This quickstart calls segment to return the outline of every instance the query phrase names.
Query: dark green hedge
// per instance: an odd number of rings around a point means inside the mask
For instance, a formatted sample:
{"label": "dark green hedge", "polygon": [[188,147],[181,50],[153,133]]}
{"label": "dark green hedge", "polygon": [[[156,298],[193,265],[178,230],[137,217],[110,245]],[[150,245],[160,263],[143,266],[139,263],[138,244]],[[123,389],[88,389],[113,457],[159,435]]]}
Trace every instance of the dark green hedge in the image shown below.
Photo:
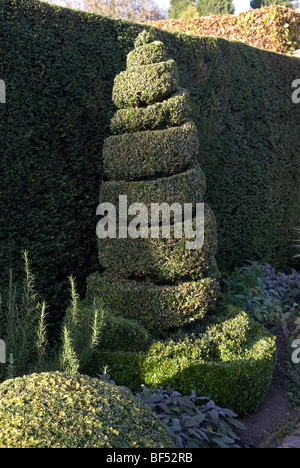
{"label": "dark green hedge", "polygon": [[[56,321],[59,306],[63,311],[68,294],[68,274],[74,274],[83,294],[86,275],[98,268],[95,212],[98,201],[98,188],[103,175],[101,154],[104,139],[110,135],[109,124],[115,110],[112,100],[112,87],[115,76],[126,68],[126,57],[143,26],[60,8],[33,0],[0,0],[0,78],[6,81],[7,105],[0,104],[0,175],[0,286],[6,284],[8,268],[13,266],[16,272],[22,264],[21,249],[28,249],[39,288],[51,305],[50,321]],[[219,244],[218,262],[221,269],[229,269],[250,259],[270,262],[275,266],[285,267],[293,254],[290,239],[294,238],[293,227],[299,225],[299,138],[300,106],[291,102],[291,82],[300,77],[300,59],[251,48],[244,44],[216,38],[173,34],[158,29],[154,39],[164,41],[167,55],[177,62],[181,87],[189,89],[192,106],[192,118],[198,129],[200,141],[199,160],[207,178],[207,199],[217,217]]]}

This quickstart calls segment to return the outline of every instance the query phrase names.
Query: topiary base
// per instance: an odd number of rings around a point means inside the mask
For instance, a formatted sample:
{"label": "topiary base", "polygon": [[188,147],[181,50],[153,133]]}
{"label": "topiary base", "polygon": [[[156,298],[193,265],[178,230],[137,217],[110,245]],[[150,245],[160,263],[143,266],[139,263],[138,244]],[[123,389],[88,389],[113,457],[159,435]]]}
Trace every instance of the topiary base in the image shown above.
{"label": "topiary base", "polygon": [[102,274],[96,273],[89,276],[87,280],[87,299],[90,303],[95,299],[100,298],[105,309],[112,314],[135,320],[151,332],[157,332],[168,329],[171,327],[179,327],[196,320],[205,316],[209,309],[215,306],[216,302],[216,297],[219,291],[219,284],[217,278],[203,278],[197,281],[192,281],[182,282],[177,285],[157,285],[149,282],[120,279],[111,276],[106,273]]}
{"label": "topiary base", "polygon": [[157,341],[150,345],[146,353],[106,352],[98,351],[91,363],[91,367],[84,371],[95,372],[104,366],[108,366],[111,375],[118,385],[125,385],[136,391],[142,384],[154,388],[170,384],[175,389],[181,393],[189,395],[193,389],[201,396],[206,396],[215,401],[216,405],[229,408],[242,417],[255,412],[265,396],[270,386],[276,361],[276,351],[275,338],[268,333],[266,329],[252,319],[244,312],[228,304],[226,311],[216,324],[198,325],[188,331],[183,331],[177,335]]}

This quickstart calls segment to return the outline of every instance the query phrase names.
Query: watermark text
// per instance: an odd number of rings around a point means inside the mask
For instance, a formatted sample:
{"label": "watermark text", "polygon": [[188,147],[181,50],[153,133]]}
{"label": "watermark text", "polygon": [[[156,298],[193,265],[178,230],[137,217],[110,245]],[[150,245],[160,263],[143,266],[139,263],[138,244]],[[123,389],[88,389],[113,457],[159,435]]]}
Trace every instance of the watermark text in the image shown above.
{"label": "watermark text", "polygon": [[0,339],[0,364],[5,364],[6,362],[6,346],[4,341]]}
{"label": "watermark text", "polygon": [[293,347],[291,348],[297,348],[293,351],[292,355],[292,359],[291,357],[293,363],[298,364],[300,363],[300,339],[297,339],[293,341],[291,346]]}
{"label": "watermark text", "polygon": [[296,88],[294,92],[292,94],[292,102],[295,104],[299,104],[300,102],[300,79],[297,79],[292,82],[292,88]]}
{"label": "watermark text", "polygon": [[6,102],[6,85],[4,80],[0,80],[0,104],[5,104]]}
{"label": "watermark text", "polygon": [[174,202],[171,206],[166,203],[152,203],[149,208],[143,203],[134,203],[128,206],[127,195],[119,195],[119,204],[117,208],[111,203],[100,203],[95,214],[102,217],[98,223],[96,228],[97,236],[101,239],[110,238],[117,239],[124,239],[129,237],[133,239],[142,238],[161,238],[168,239],[172,237],[177,238],[181,238],[185,237],[186,241],[185,245],[187,249],[201,249],[204,243],[204,203],[196,203],[195,207],[192,203],[186,203],[182,205]]}

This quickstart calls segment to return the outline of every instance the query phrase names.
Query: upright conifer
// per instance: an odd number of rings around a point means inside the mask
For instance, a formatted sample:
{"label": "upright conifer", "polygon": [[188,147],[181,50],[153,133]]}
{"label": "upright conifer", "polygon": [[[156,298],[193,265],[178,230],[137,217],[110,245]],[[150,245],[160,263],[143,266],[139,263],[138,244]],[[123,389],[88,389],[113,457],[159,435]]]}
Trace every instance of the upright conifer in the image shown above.
{"label": "upright conifer", "polygon": [[[128,207],[134,203],[144,203],[150,214],[153,203],[180,204],[183,216],[185,203],[193,207],[193,228],[199,232],[200,226],[196,219],[196,205],[202,203],[205,192],[205,177],[197,160],[199,145],[196,128],[190,117],[190,106],[188,93],[179,87],[177,67],[173,59],[167,59],[163,43],[152,39],[150,34],[144,30],[136,40],[134,50],[129,53],[127,59],[127,69],[114,78],[113,99],[118,109],[111,122],[111,129],[114,134],[105,140],[103,154],[106,180],[100,187],[100,203],[111,203],[118,208],[120,195],[127,196]],[[205,203],[204,243],[201,248],[188,250],[184,224],[171,217],[170,238],[164,238],[164,228],[160,225],[158,237],[154,237],[154,228],[149,219],[147,228],[140,238],[119,238],[117,228],[117,238],[99,239],[99,260],[106,271],[99,284],[105,308],[125,317],[134,318],[149,329],[161,330],[171,327],[177,327],[204,316],[216,301],[218,290],[218,271],[215,259],[217,244],[216,222],[212,210]],[[177,232],[183,232],[183,237],[179,238]]]}

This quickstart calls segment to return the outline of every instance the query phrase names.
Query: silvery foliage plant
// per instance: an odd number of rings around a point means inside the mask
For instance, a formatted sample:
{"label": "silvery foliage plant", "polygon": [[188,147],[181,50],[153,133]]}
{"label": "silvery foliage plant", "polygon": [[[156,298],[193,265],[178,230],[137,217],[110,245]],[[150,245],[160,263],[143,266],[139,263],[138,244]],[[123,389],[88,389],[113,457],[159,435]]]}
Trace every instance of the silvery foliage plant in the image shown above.
{"label": "silvery foliage plant", "polygon": [[[182,396],[179,392],[175,391],[169,386],[165,388],[151,389],[142,384],[142,391],[134,396],[141,399],[154,411],[165,426],[172,437],[178,448],[233,448],[237,447],[238,436],[233,432],[232,427],[245,431],[245,426],[237,419],[237,415],[231,410],[218,407],[213,401],[206,397],[197,397],[193,390],[191,396]],[[114,384],[109,375],[105,374],[103,375],[98,375],[99,378]],[[130,389],[124,387],[131,393]]]}

